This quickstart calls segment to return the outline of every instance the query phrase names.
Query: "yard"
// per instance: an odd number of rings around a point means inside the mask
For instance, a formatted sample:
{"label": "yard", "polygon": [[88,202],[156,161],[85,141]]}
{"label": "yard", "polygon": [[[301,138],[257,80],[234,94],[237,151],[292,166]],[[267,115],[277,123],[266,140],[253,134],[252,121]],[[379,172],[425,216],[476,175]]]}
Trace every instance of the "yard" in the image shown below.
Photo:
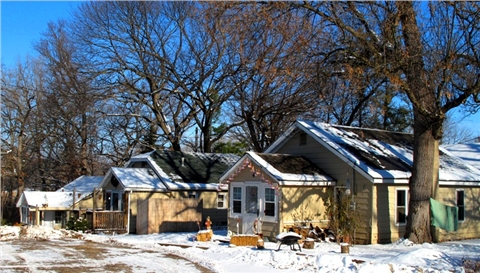
{"label": "yard", "polygon": [[16,240],[0,242],[0,272],[66,272],[70,273],[93,272],[211,272],[210,270],[175,255],[161,253],[155,250],[148,250],[119,245],[105,244],[83,240],[66,239],[44,240],[27,239],[25,240]]}

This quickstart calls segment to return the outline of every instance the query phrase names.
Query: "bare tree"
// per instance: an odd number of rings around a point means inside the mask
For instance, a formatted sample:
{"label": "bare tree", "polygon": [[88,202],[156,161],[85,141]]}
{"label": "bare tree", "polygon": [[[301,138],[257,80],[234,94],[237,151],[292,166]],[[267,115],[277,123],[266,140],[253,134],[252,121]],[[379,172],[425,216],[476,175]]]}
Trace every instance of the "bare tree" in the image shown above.
{"label": "bare tree", "polygon": [[80,51],[70,36],[71,31],[64,20],[57,23],[50,23],[48,29],[35,47],[44,59],[48,77],[45,87],[45,119],[49,126],[48,135],[45,144],[48,148],[48,160],[54,165],[50,168],[57,173],[51,175],[58,181],[69,182],[81,175],[92,175],[96,169],[95,162],[96,137],[97,131],[96,121],[98,117],[97,111],[103,98],[103,92],[95,87],[90,74],[86,73],[89,63],[79,55]]}
{"label": "bare tree", "polygon": [[242,67],[234,76],[234,83],[237,88],[233,98],[228,107],[237,118],[244,121],[240,134],[246,136],[254,150],[261,151],[276,140],[297,117],[304,114],[314,108],[317,90],[310,85],[312,61],[304,49],[314,35],[310,23],[294,13],[286,13],[282,10],[288,4],[282,3],[267,5],[259,3],[251,3],[249,4],[231,4],[229,12],[233,18],[230,29],[237,34],[231,44],[234,53],[231,57],[241,61]]}
{"label": "bare tree", "polygon": [[475,138],[474,132],[469,128],[460,125],[459,119],[454,117],[453,114],[448,113],[446,118],[443,124],[443,130],[444,132],[441,140],[441,144],[454,144],[467,143]]}
{"label": "bare tree", "polygon": [[[186,20],[185,9],[181,7],[189,3],[153,2],[90,2],[82,4],[76,16],[76,36],[85,53],[96,61],[96,69],[109,77],[110,84],[119,86],[115,95],[118,100],[126,104],[136,103],[144,105],[152,115],[148,114],[143,118],[148,119],[153,115],[154,128],[159,128],[159,132],[153,133],[161,139],[167,140],[173,150],[181,150],[181,140],[183,135],[192,125],[192,120],[198,111],[195,101],[191,100],[186,93],[179,92],[179,84],[171,81],[174,77],[177,63],[182,62],[182,45],[186,42],[181,29]],[[191,103],[190,107],[185,104],[186,100]],[[145,113],[136,113],[142,115]]]}
{"label": "bare tree", "polygon": [[18,221],[18,211],[15,206],[18,199],[26,187],[35,186],[35,182],[41,181],[42,166],[38,152],[41,148],[41,143],[44,138],[42,119],[38,117],[39,103],[43,82],[41,65],[35,59],[28,57],[23,61],[18,63],[13,69],[2,69],[1,88],[1,156],[1,186],[0,191],[2,203],[0,217],[11,223]]}
{"label": "bare tree", "polygon": [[[478,2],[429,2],[429,13],[421,14],[420,3],[399,1],[397,2],[334,2],[324,3],[304,2],[297,5],[319,17],[319,27],[332,26],[337,30],[342,46],[332,49],[332,51],[340,51],[364,65],[382,74],[407,95],[413,108],[414,118],[414,161],[410,183],[410,194],[408,223],[405,237],[416,243],[431,242],[429,210],[429,198],[435,196],[438,185],[438,162],[439,158],[438,143],[442,136],[442,125],[447,111],[469,101],[478,109],[480,82],[480,57],[478,53],[480,30],[478,23],[480,14]],[[362,48],[348,47],[353,44],[361,44]]]}

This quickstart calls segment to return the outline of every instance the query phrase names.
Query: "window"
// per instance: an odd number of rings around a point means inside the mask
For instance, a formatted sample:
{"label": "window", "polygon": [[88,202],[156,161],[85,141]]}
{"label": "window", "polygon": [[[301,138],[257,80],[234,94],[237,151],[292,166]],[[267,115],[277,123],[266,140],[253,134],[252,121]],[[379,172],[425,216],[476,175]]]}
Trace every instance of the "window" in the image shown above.
{"label": "window", "polygon": [[300,138],[299,145],[302,146],[307,145],[307,134],[305,132],[301,132],[300,134]]}
{"label": "window", "polygon": [[233,213],[241,213],[242,201],[242,188],[240,187],[233,187],[232,199],[232,203]]}
{"label": "window", "polygon": [[113,191],[106,191],[105,205],[105,209],[109,211],[123,211],[123,192]]}
{"label": "window", "polygon": [[406,189],[397,189],[396,192],[396,222],[394,222],[398,225],[402,225],[406,224],[408,212],[408,199],[407,201],[408,195],[408,190]]}
{"label": "window", "polygon": [[29,208],[24,206],[22,206],[21,209],[21,213],[22,221],[20,222],[27,224],[31,223],[29,221]]}
{"label": "window", "polygon": [[456,204],[458,208],[458,221],[464,221],[465,219],[465,211],[464,194],[464,190],[457,190],[456,193]]}
{"label": "window", "polygon": [[226,208],[226,194],[224,193],[218,193],[217,196],[217,208],[221,209]]}
{"label": "window", "polygon": [[63,214],[61,211],[55,211],[55,224],[62,224]]}
{"label": "window", "polygon": [[188,194],[188,198],[195,199],[197,198],[196,192],[189,192]]}
{"label": "window", "polygon": [[265,216],[270,216],[275,217],[275,190],[270,188],[265,188],[265,211],[264,209]]}

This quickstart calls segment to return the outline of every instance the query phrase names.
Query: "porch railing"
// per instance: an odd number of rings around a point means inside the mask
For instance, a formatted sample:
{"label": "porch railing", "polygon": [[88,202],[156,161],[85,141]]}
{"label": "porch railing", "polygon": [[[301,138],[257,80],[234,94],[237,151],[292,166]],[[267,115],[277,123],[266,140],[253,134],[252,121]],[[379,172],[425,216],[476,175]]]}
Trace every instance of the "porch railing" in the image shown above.
{"label": "porch railing", "polygon": [[94,221],[93,226],[94,230],[117,231],[126,231],[126,223],[125,219],[126,217],[126,213],[121,211],[96,211],[94,217]]}

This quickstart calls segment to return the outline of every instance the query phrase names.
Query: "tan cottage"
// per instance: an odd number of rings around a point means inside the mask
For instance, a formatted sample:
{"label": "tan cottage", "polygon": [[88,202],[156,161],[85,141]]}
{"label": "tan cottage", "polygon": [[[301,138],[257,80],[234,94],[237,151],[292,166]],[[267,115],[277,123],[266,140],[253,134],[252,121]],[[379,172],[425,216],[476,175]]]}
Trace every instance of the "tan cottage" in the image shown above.
{"label": "tan cottage", "polygon": [[213,227],[226,226],[227,222],[227,187],[221,188],[218,183],[219,177],[223,173],[237,161],[239,157],[231,154],[218,154],[196,153],[165,151],[155,151],[133,157],[127,164],[125,168],[114,167],[109,170],[99,187],[101,189],[104,202],[102,208],[97,208],[95,215],[95,230],[107,230],[141,234],[145,234],[172,231],[197,231],[204,228],[205,219],[210,216]]}
{"label": "tan cottage", "polygon": [[[71,218],[77,219],[80,217],[87,219],[91,217],[91,213],[94,206],[93,190],[100,183],[103,178],[102,176],[82,176],[61,188],[55,192],[41,191],[24,191],[17,202],[20,214],[20,220],[21,224],[46,226],[58,229],[66,227],[67,221]],[[100,205],[102,200],[95,200],[96,206]]]}
{"label": "tan cottage", "polygon": [[[413,136],[410,134],[332,125],[308,121],[297,121],[289,130],[263,153],[249,152],[219,179],[222,184],[228,185],[229,195],[228,226],[230,231],[246,234],[261,233],[271,239],[291,225],[302,225],[312,223],[313,226],[328,227],[330,223],[326,214],[326,204],[330,194],[336,201],[343,197],[347,197],[349,209],[355,212],[356,218],[355,227],[352,236],[355,242],[363,244],[390,243],[404,236],[408,212],[409,190],[408,182],[411,175]],[[460,155],[440,147],[440,163],[438,197],[432,211],[434,218],[436,240],[440,241],[453,239],[480,238],[480,213],[478,199],[480,195],[480,170],[459,157]],[[441,210],[451,212],[445,214]]]}

